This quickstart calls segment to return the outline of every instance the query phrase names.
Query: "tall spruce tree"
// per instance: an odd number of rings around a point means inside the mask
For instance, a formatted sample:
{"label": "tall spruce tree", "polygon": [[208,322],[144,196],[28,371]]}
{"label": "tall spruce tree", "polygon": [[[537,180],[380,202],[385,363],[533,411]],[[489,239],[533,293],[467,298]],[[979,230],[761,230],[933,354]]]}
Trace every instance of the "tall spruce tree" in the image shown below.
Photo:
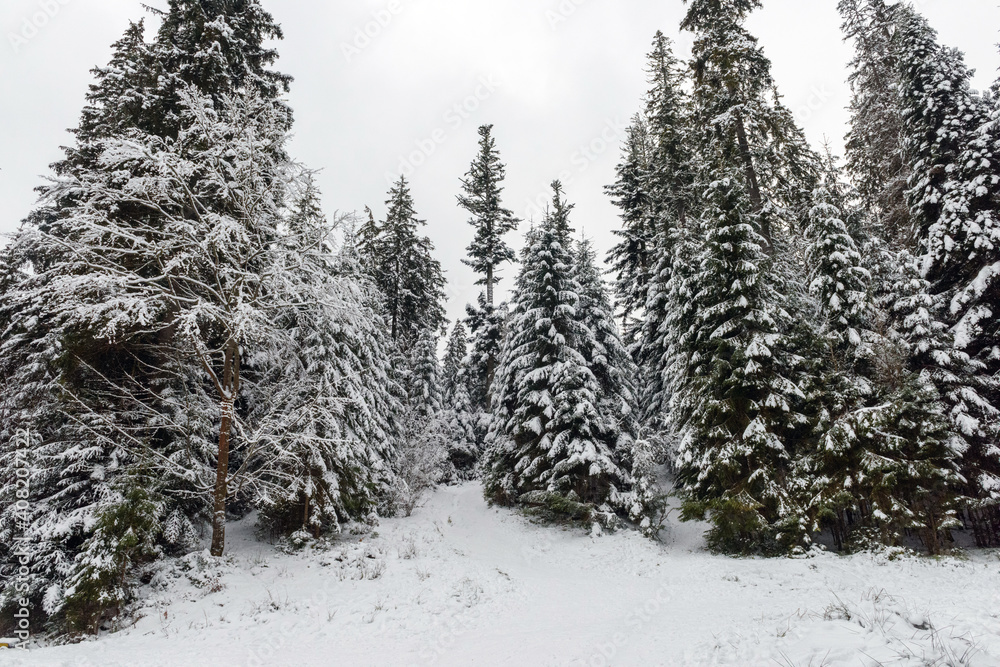
{"label": "tall spruce tree", "polygon": [[807,422],[799,411],[803,396],[789,336],[789,281],[794,275],[795,239],[790,233],[805,227],[820,164],[777,94],[768,59],[743,24],[750,11],[760,6],[759,0],[692,0],[682,27],[695,33],[693,109],[694,123],[701,131],[696,143],[702,244],[687,288],[693,296],[693,323],[677,356],[682,363],[671,403],[671,423],[679,438],[678,475],[686,497],[685,518],[711,516],[710,545],[720,550],[740,553],[798,548],[808,544],[808,529],[798,497],[799,481],[789,475],[797,458],[795,431]]}
{"label": "tall spruce tree", "polygon": [[1000,311],[1000,176],[997,172],[1000,156],[982,137],[981,128],[989,124],[989,101],[971,90],[971,73],[966,67],[961,52],[941,46],[926,20],[908,6],[896,7],[894,41],[898,55],[906,155],[913,165],[907,199],[923,253],[921,269],[931,297],[941,305],[935,317],[953,330],[952,348],[926,357],[927,349],[916,348],[915,364],[938,365],[931,375],[957,431],[969,443],[961,471],[972,483],[969,493],[975,500],[973,523],[1000,524],[1000,455],[995,444],[1000,435],[996,372],[1000,365],[994,356],[999,329],[996,316]]}
{"label": "tall spruce tree", "polygon": [[627,129],[622,158],[616,169],[616,182],[605,189],[613,204],[620,209],[621,228],[613,231],[621,239],[609,252],[606,260],[616,276],[614,288],[616,305],[628,331],[635,329],[634,319],[640,316],[645,305],[646,287],[652,267],[652,256],[655,232],[649,229],[651,205],[647,183],[651,154],[649,130],[646,120],[642,115],[637,115]]}
{"label": "tall spruce tree", "polygon": [[648,199],[646,224],[650,234],[648,281],[635,295],[642,300],[643,318],[639,340],[632,344],[632,352],[639,365],[642,379],[639,388],[641,412],[648,437],[662,441],[668,411],[670,371],[670,347],[680,332],[667,333],[672,318],[679,317],[672,323],[681,324],[687,299],[669,299],[670,289],[680,286],[674,282],[676,268],[678,280],[686,262],[684,239],[691,222],[694,205],[694,161],[690,98],[684,91],[684,73],[672,50],[671,42],[659,32],[655,37],[647,71],[652,86],[647,96],[646,117],[649,129],[650,156],[643,184]]}
{"label": "tall spruce tree", "polygon": [[686,496],[685,517],[702,517],[710,511],[713,526],[708,539],[713,548],[732,553],[769,552],[804,546],[805,531],[789,477],[796,455],[786,437],[796,417],[794,406],[803,393],[787,376],[788,360],[782,329],[786,315],[767,269],[766,241],[759,232],[751,198],[742,187],[738,173],[730,172],[729,177],[714,182],[707,192],[703,220],[706,236],[700,269],[691,281],[698,312],[689,344],[691,352],[684,386],[680,387],[677,405],[681,436],[678,476]]}
{"label": "tall spruce tree", "polygon": [[433,257],[433,245],[429,238],[419,235],[419,229],[427,223],[417,217],[412,196],[404,176],[390,190],[387,204],[388,210],[385,221],[378,225],[370,216],[369,223],[362,228],[359,249],[363,264],[369,268],[376,284],[384,294],[384,311],[391,338],[405,351],[413,346],[425,331],[437,332],[445,323],[444,300],[444,288],[446,281],[439,261]]}
{"label": "tall spruce tree", "polygon": [[[41,190],[41,202],[4,255],[2,313],[3,383],[23,389],[3,396],[4,428],[28,427],[32,432],[33,508],[25,531],[35,553],[27,597],[49,613],[60,610],[61,587],[98,517],[120,499],[116,482],[140,477],[165,498],[172,528],[162,539],[173,540],[194,520],[215,520],[220,553],[227,497],[244,487],[229,484],[247,473],[262,481],[260,463],[243,459],[245,439],[228,449],[224,434],[240,439],[256,433],[251,405],[240,401],[270,373],[260,353],[278,338],[291,356],[299,343],[282,327],[299,301],[345,304],[312,290],[331,283],[296,282],[321,250],[287,227],[296,170],[288,168],[284,138],[291,126],[291,112],[281,98],[291,79],[271,69],[277,53],[264,42],[280,36],[280,29],[258,3],[173,0],[154,42],[145,44],[141,24],[132,25],[115,47],[110,66],[97,70],[73,145],[53,168],[57,178]],[[355,488],[369,499],[381,483],[368,484],[365,471],[352,483],[341,477],[342,506],[365,515],[372,503],[349,497]],[[20,519],[12,513],[13,486],[0,487],[0,532],[9,537]],[[344,386],[353,411],[382,411],[376,400],[348,382]],[[374,470],[389,453],[384,436],[365,437],[362,447],[373,446],[363,471]],[[224,287],[196,298],[191,294],[217,268]],[[279,281],[269,270],[286,251],[296,255]],[[359,293],[359,279],[341,281],[345,296]],[[258,328],[249,320],[266,309],[269,315]],[[164,170],[182,168],[184,185]],[[13,455],[5,437],[0,460]],[[233,298],[223,307],[216,298],[224,292]],[[253,245],[261,252],[235,258]],[[254,296],[274,297],[265,307]],[[359,371],[348,357],[340,365]]]}
{"label": "tall spruce tree", "polygon": [[317,298],[281,315],[280,327],[290,332],[291,344],[248,361],[258,372],[247,391],[247,403],[253,406],[247,419],[254,448],[260,452],[259,460],[247,462],[259,468],[259,495],[251,500],[260,509],[261,523],[279,534],[302,530],[316,537],[325,532],[338,532],[345,521],[373,521],[395,482],[391,465],[399,429],[401,387],[396,387],[391,364],[392,343],[380,317],[382,297],[365,272],[353,247],[334,242],[332,235],[340,223],[328,224],[320,209],[318,192],[309,180],[288,219],[289,230],[307,240],[306,249],[286,271],[293,275],[305,261],[309,269],[304,277],[313,285]]}
{"label": "tall spruce tree", "polygon": [[515,290],[514,311],[505,342],[494,394],[495,412],[484,462],[484,489],[488,500],[507,505],[547,505],[550,509],[589,504],[607,513],[627,513],[632,509],[631,477],[614,429],[609,429],[610,421],[602,412],[603,390],[587,359],[598,349],[595,334],[580,318],[581,286],[575,274],[568,217],[572,207],[563,200],[561,185],[555,182],[553,204],[541,226],[530,232]]}
{"label": "tall spruce tree", "polygon": [[[636,442],[639,431],[639,416],[636,398],[636,384],[637,368],[623,342],[614,315],[614,309],[597,263],[597,257],[590,240],[581,240],[576,249],[574,269],[580,288],[576,319],[593,334],[592,349],[583,351],[584,357],[600,388],[598,412],[605,423],[603,429],[605,440],[614,442],[617,456],[629,470],[634,467]],[[641,523],[645,518],[646,507],[638,500],[629,510],[631,517]]]}
{"label": "tall spruce tree", "polygon": [[479,153],[462,181],[463,194],[458,197],[459,205],[471,215],[469,222],[476,230],[475,238],[468,249],[469,258],[463,261],[480,275],[478,283],[486,287],[486,301],[489,306],[495,306],[495,287],[500,279],[500,266],[515,260],[515,253],[504,239],[505,235],[517,229],[519,222],[510,210],[503,207],[502,198],[506,169],[500,158],[492,132],[493,125],[485,125],[479,128]]}
{"label": "tall spruce tree", "polygon": [[911,221],[905,194],[912,164],[907,158],[903,144],[903,124],[898,71],[899,56],[893,36],[895,7],[884,0],[839,0],[838,9],[843,20],[842,28],[846,39],[853,41],[854,51],[849,79],[852,93],[850,130],[847,136],[847,167],[857,187],[863,206],[869,214],[873,233],[884,239],[891,250],[916,250],[917,237]]}
{"label": "tall spruce tree", "polygon": [[462,260],[480,276],[477,284],[485,286],[485,293],[479,300],[478,306],[468,306],[468,321],[473,337],[473,373],[479,388],[472,393],[483,410],[489,407],[487,398],[493,379],[500,348],[504,316],[503,309],[495,302],[495,288],[500,279],[501,266],[516,259],[514,251],[506,242],[504,236],[517,229],[519,221],[510,210],[503,207],[502,198],[506,169],[500,158],[492,132],[492,124],[479,127],[479,152],[462,181],[463,194],[458,197],[458,204],[471,215],[469,222],[476,230],[474,239],[468,250],[468,259]]}
{"label": "tall spruce tree", "polygon": [[696,34],[693,58],[695,122],[702,129],[703,141],[713,144],[717,156],[726,166],[737,165],[754,214],[759,217],[759,227],[767,253],[773,255],[785,229],[802,229],[809,210],[812,192],[818,179],[819,160],[806,141],[791,112],[782,104],[771,74],[771,64],[756,40],[743,26],[748,14],[761,6],[760,0],[691,0],[682,28]]}
{"label": "tall spruce tree", "polygon": [[442,392],[445,401],[450,401],[458,390],[458,385],[467,381],[465,375],[466,363],[469,351],[468,333],[463,321],[457,320],[448,339],[442,366]]}
{"label": "tall spruce tree", "polygon": [[464,323],[460,319],[455,325],[447,344],[441,372],[442,397],[444,409],[443,420],[447,426],[449,437],[449,456],[457,475],[463,478],[473,478],[486,433],[487,416],[474,406],[470,390],[470,365],[468,337]]}

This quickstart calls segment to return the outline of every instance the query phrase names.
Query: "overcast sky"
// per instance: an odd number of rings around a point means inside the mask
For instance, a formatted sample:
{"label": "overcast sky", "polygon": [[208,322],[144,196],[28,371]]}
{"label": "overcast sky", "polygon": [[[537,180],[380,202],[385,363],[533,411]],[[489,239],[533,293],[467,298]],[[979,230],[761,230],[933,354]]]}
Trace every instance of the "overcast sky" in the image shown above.
{"label": "overcast sky", "polygon": [[[290,98],[297,120],[292,152],[308,166],[322,170],[320,180],[327,212],[362,210],[367,204],[381,217],[389,179],[404,169],[411,177],[418,212],[424,219],[449,278],[449,315],[458,316],[477,293],[471,272],[460,263],[473,232],[455,201],[460,179],[476,152],[477,126],[491,122],[508,172],[506,204],[523,218],[536,217],[553,178],[562,177],[570,200],[577,204],[574,222],[604,250],[611,246],[617,215],[602,191],[613,179],[623,128],[640,106],[646,84],[643,65],[653,36],[658,28],[678,40],[678,54],[688,56],[691,39],[676,30],[685,7],[677,0],[264,0],[285,31],[278,68],[296,77]],[[11,233],[34,203],[34,189],[69,138],[64,129],[75,126],[93,66],[107,62],[111,44],[143,10],[139,0],[0,0],[0,232]],[[850,49],[842,43],[835,0],[767,0],[749,24],[772,60],[779,88],[815,145],[828,138],[839,152],[846,128],[849,94],[845,81]],[[978,73],[976,85],[985,88],[995,79],[1000,60],[996,46],[1000,12],[996,0],[918,0],[918,4],[946,44],[961,48]],[[165,6],[165,0],[147,0],[152,6]]]}

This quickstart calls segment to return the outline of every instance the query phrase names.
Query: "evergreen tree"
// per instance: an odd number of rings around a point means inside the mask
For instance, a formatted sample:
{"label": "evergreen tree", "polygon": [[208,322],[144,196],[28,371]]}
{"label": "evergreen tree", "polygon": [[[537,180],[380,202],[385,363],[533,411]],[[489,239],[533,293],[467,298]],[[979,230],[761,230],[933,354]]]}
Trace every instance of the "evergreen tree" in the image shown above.
{"label": "evergreen tree", "polygon": [[915,363],[936,366],[932,377],[957,431],[968,443],[962,472],[972,483],[969,494],[977,500],[977,510],[986,510],[987,523],[1000,524],[1000,492],[995,481],[1000,477],[1000,452],[995,451],[998,434],[997,376],[996,343],[1000,331],[995,314],[1000,313],[1000,174],[1000,154],[982,138],[981,128],[989,125],[989,102],[971,90],[971,75],[960,52],[940,46],[932,29],[911,7],[896,8],[895,46],[898,51],[906,152],[913,165],[907,198],[924,254],[921,268],[931,297],[942,306],[937,312],[943,326],[953,328],[952,346],[918,346]]}
{"label": "evergreen tree", "polygon": [[629,461],[638,429],[634,382],[636,367],[622,341],[608,294],[597,263],[596,254],[589,240],[584,239],[577,245],[574,270],[580,288],[576,319],[593,334],[593,348],[582,352],[600,388],[600,414],[607,422],[606,429],[610,439],[614,440],[620,457]]}
{"label": "evergreen tree", "polygon": [[796,239],[788,233],[805,227],[820,164],[777,94],[769,62],[743,24],[750,11],[760,6],[759,0],[692,0],[682,27],[695,33],[693,106],[694,126],[701,129],[695,146],[702,244],[695,266],[682,289],[693,295],[692,323],[672,357],[678,361],[671,402],[670,424],[679,441],[678,474],[686,497],[685,518],[697,518],[711,512],[710,545],[727,552],[779,551],[807,545],[808,530],[798,498],[798,481],[790,476],[796,461],[795,432],[807,422],[799,409],[804,396],[795,362],[787,306],[798,302],[788,296],[796,270]]}
{"label": "evergreen tree", "polygon": [[895,8],[882,0],[840,0],[838,8],[842,17],[845,38],[853,41],[855,54],[852,60],[849,81],[852,90],[850,131],[847,137],[847,167],[855,182],[865,210],[869,212],[874,234],[887,241],[890,249],[915,251],[917,238],[913,228],[905,195],[912,165],[905,154],[903,143],[903,124],[898,71],[899,54],[892,36]]}
{"label": "evergreen tree", "polygon": [[473,478],[485,437],[485,424],[488,418],[474,406],[470,392],[468,346],[466,330],[462,321],[457,321],[448,342],[444,361],[442,365],[441,378],[444,412],[442,418],[446,425],[450,440],[450,460],[458,475],[464,478]]}
{"label": "evergreen tree", "polygon": [[433,246],[429,238],[419,235],[419,228],[427,223],[417,218],[412,197],[405,177],[401,177],[390,193],[387,216],[383,223],[373,225],[371,220],[361,230],[361,247],[362,263],[371,270],[373,278],[385,297],[384,313],[393,340],[405,351],[415,345],[425,331],[437,332],[446,321],[443,303],[445,280],[440,264],[433,256]]}
{"label": "evergreen tree", "polygon": [[336,227],[329,225],[319,208],[318,193],[309,181],[288,224],[291,230],[310,242],[314,252],[300,254],[287,269],[290,274],[301,270],[304,262],[309,270],[303,275],[316,299],[282,315],[279,326],[291,334],[287,345],[261,353],[247,362],[259,372],[245,393],[252,408],[247,416],[247,438],[259,456],[247,462],[256,473],[258,492],[252,501],[259,508],[262,523],[276,533],[304,531],[314,537],[326,532],[338,532],[345,521],[371,521],[390,494],[395,480],[390,465],[395,456],[391,445],[398,435],[402,390],[394,382],[391,354],[393,347],[380,317],[381,295],[367,277],[350,245],[338,247],[330,236]]}
{"label": "evergreen tree", "polygon": [[424,330],[410,354],[408,381],[407,385],[408,407],[410,411],[425,417],[434,415],[442,410],[442,398],[440,384],[440,367],[437,350],[438,342],[435,333],[431,330]]}
{"label": "evergreen tree", "polygon": [[401,429],[397,469],[401,481],[396,500],[398,509],[408,516],[412,513],[424,492],[454,477],[449,455],[453,445],[448,416],[442,405],[437,337],[434,332],[425,330],[411,350],[405,366],[406,405],[401,420]]}
{"label": "evergreen tree", "polygon": [[[136,132],[104,140],[98,168],[62,177],[51,187],[56,199],[72,192],[76,204],[61,211],[72,234],[59,236],[29,224],[19,237],[58,261],[34,265],[3,296],[3,308],[30,335],[32,310],[54,325],[50,347],[39,348],[15,334],[3,342],[14,355],[41,361],[16,371],[12,378],[17,384],[52,386],[51,376],[76,368],[86,375],[86,383],[72,377],[53,394],[75,412],[67,416],[56,404],[13,403],[42,442],[33,452],[40,484],[33,488],[36,511],[25,530],[41,556],[34,564],[33,600],[50,599],[67,572],[60,564],[84,542],[110,483],[139,462],[155,471],[169,487],[213,520],[213,553],[223,552],[227,503],[245,488],[259,488],[268,464],[283,458],[260,444],[275,444],[267,419],[257,419],[255,401],[271,360],[293,352],[310,337],[305,322],[328,328],[334,336],[350,330],[342,315],[305,318],[308,306],[366,315],[350,297],[357,293],[356,280],[322,279],[331,263],[320,224],[309,226],[293,213],[292,194],[302,189],[301,174],[282,159],[285,115],[268,100],[245,96],[228,99],[217,109],[213,101],[189,89],[176,141]],[[366,511],[366,499],[377,493],[379,474],[391,452],[381,434],[356,446],[370,457],[351,462],[341,441],[334,457],[351,469],[335,482],[343,496],[336,500],[351,512]],[[173,355],[176,365],[154,368],[170,381],[163,392],[146,377],[123,370],[111,376],[79,354],[86,343],[99,350],[144,350],[154,343],[158,359]],[[280,433],[301,461],[317,451],[303,446],[312,432],[331,433],[329,414],[286,401],[298,431]],[[352,409],[392,413],[344,381]],[[142,358],[98,356],[104,368],[120,369],[126,361],[146,369]],[[15,528],[11,488],[4,487],[4,531]],[[377,349],[371,339],[363,341],[366,363],[377,371]],[[64,339],[77,345],[66,358],[53,354]],[[213,427],[215,443],[208,452],[191,452],[204,446]],[[155,215],[122,217],[128,207]],[[346,357],[335,374],[352,367]],[[347,477],[363,480],[358,490]],[[351,424],[340,412],[332,419]]]}
{"label": "evergreen tree", "polygon": [[465,371],[468,354],[468,337],[466,328],[462,320],[457,320],[450,336],[449,335],[441,371],[443,400],[447,403],[451,401],[457,392],[460,384],[466,382]]}
{"label": "evergreen tree", "polygon": [[480,293],[477,306],[467,305],[466,309],[467,317],[466,321],[471,332],[469,363],[467,369],[467,377],[470,388],[470,396],[476,409],[484,413],[490,412],[491,408],[490,396],[497,360],[501,353],[501,347],[508,315],[507,303],[494,306],[488,303],[485,293]]}
{"label": "evergreen tree", "polygon": [[823,321],[823,333],[830,338],[833,345],[832,354],[840,354],[861,345],[862,331],[869,319],[868,294],[869,273],[862,265],[861,255],[845,221],[845,199],[835,166],[831,157],[824,182],[814,191],[814,205],[810,212],[810,225],[807,232],[810,242],[806,255],[811,273],[810,290],[818,300]]}
{"label": "evergreen tree", "polygon": [[506,169],[500,158],[492,133],[493,125],[485,125],[479,128],[480,139],[479,144],[480,151],[462,182],[463,195],[458,197],[459,205],[471,215],[470,223],[476,230],[474,241],[468,248],[469,258],[463,261],[481,276],[478,283],[486,287],[486,305],[494,306],[495,285],[500,281],[499,267],[516,259],[514,251],[504,240],[505,235],[517,229],[519,222],[512,212],[502,206],[503,183]]}
{"label": "evergreen tree", "polygon": [[662,443],[670,393],[667,387],[672,373],[669,369],[671,344],[680,336],[679,330],[668,334],[669,326],[683,322],[687,299],[671,300],[670,289],[681,286],[673,279],[679,279],[689,258],[684,242],[694,207],[694,165],[690,100],[684,89],[682,71],[668,39],[658,32],[649,59],[648,73],[652,87],[647,96],[646,118],[649,125],[650,158],[643,184],[649,201],[646,222],[650,235],[648,281],[635,296],[642,299],[644,316],[639,340],[633,343],[633,355],[641,367],[640,402],[644,425],[653,441]]}
{"label": "evergreen tree", "polygon": [[608,253],[607,262],[616,276],[615,287],[615,299],[620,314],[626,324],[627,331],[634,329],[633,319],[640,315],[645,304],[645,293],[651,269],[655,232],[649,229],[651,205],[647,182],[651,149],[647,123],[641,115],[637,115],[627,130],[621,163],[616,168],[617,179],[614,184],[606,187],[606,193],[611,197],[613,204],[621,210],[622,228],[614,230],[614,234],[622,240]]}
{"label": "evergreen tree", "polygon": [[478,307],[468,306],[468,322],[473,338],[472,373],[478,386],[473,392],[473,400],[484,412],[489,410],[488,396],[493,380],[503,332],[504,309],[495,302],[495,287],[500,279],[500,266],[515,260],[515,253],[503,237],[518,228],[519,220],[501,204],[506,169],[500,158],[492,133],[493,125],[479,127],[479,152],[462,182],[463,195],[458,196],[459,205],[471,215],[470,224],[477,230],[474,239],[468,250],[469,257],[463,261],[481,276],[477,283],[485,286],[485,294],[480,297]]}
{"label": "evergreen tree", "polygon": [[133,568],[143,561],[153,559],[160,554],[157,542],[162,530],[160,519],[164,507],[136,480],[132,480],[128,488],[108,499],[104,507],[98,514],[94,531],[84,544],[73,565],[72,573],[67,580],[63,600],[48,607],[49,614],[64,612],[72,629],[99,634],[101,622],[108,616],[116,617],[121,607],[133,599],[136,582],[131,579]]}
{"label": "evergreen tree", "polygon": [[168,10],[162,13],[162,21],[153,47],[156,81],[153,100],[155,123],[146,130],[164,136],[171,136],[177,132],[183,112],[185,89],[193,87],[210,98],[216,107],[235,92],[248,93],[271,102],[275,118],[282,118],[280,125],[287,131],[292,127],[292,112],[280,97],[289,91],[292,77],[271,69],[278,57],[277,49],[266,45],[268,41],[284,39],[282,30],[258,0],[170,0]]}
{"label": "evergreen tree", "polygon": [[800,229],[804,226],[819,171],[819,162],[789,110],[782,104],[771,74],[771,64],[754,37],[743,27],[747,14],[761,6],[760,0],[691,0],[682,28],[695,33],[693,95],[695,126],[701,128],[702,141],[712,147],[711,169],[716,169],[716,164],[738,168],[743,186],[751,204],[751,212],[758,217],[766,252],[773,255],[785,239],[780,238],[784,229]]}
{"label": "evergreen tree", "polygon": [[[107,140],[159,138],[174,140],[186,123],[184,97],[191,85],[213,95],[215,110],[223,108],[227,96],[241,94],[256,81],[272,80],[272,86],[255,90],[283,110],[282,129],[290,128],[290,113],[277,99],[289,79],[269,70],[276,53],[261,46],[264,40],[281,35],[272,19],[253,0],[239,3],[171,2],[154,44],[144,44],[142,24],[132,24],[116,45],[109,67],[97,69],[73,145],[53,168],[58,180],[40,189],[40,203],[4,256],[4,274],[13,280],[6,285],[2,304],[4,381],[23,389],[5,397],[11,428],[29,427],[40,441],[32,456],[37,465],[33,487],[38,512],[29,518],[27,533],[38,556],[33,565],[30,600],[58,599],[58,582],[66,576],[65,566],[90,532],[110,484],[130,465],[135,453],[127,452],[119,432],[131,432],[151,455],[170,458],[185,466],[200,468],[212,463],[217,449],[212,434],[218,414],[201,368],[190,355],[180,352],[175,333],[150,320],[150,312],[134,312],[113,322],[114,342],[100,335],[80,309],[52,305],[69,303],[53,289],[75,275],[79,285],[96,286],[88,277],[91,268],[71,251],[81,240],[80,214],[93,204],[82,189],[64,187],[65,180],[87,180],[107,166],[100,164]],[[120,200],[97,211],[122,228],[135,227],[137,238],[158,225],[157,212],[138,202]],[[199,477],[174,477],[176,507],[189,517],[207,514]],[[112,280],[99,288],[100,301],[121,304],[121,284]],[[177,39],[189,19],[213,27],[197,39]],[[136,238],[126,235],[106,240],[109,255],[126,251]],[[118,163],[118,178],[142,177],[140,163]],[[13,529],[5,487],[0,493],[3,508],[0,531]],[[137,273],[155,271],[156,262],[128,266]],[[198,60],[207,66],[197,69],[180,65]],[[44,298],[21,298],[39,292]]]}
{"label": "evergreen tree", "polygon": [[487,499],[504,505],[545,505],[552,509],[576,508],[580,503],[595,506],[603,513],[628,513],[633,504],[627,452],[618,451],[617,435],[602,412],[602,388],[587,360],[597,347],[596,335],[580,318],[581,285],[576,278],[570,246],[569,207],[562,197],[561,184],[555,182],[553,205],[540,228],[530,232],[515,290],[514,311],[504,345],[494,394],[495,413],[484,463],[484,486]]}
{"label": "evergreen tree", "polygon": [[785,376],[787,363],[782,327],[786,314],[766,268],[765,239],[760,235],[750,199],[735,174],[713,184],[707,192],[704,218],[706,241],[700,270],[691,283],[697,304],[697,318],[689,344],[691,352],[685,382],[678,392],[678,413],[673,416],[680,426],[679,478],[686,496],[685,513],[687,518],[702,517],[709,510],[713,526],[708,538],[713,548],[732,553],[779,550],[802,546],[806,530],[788,477],[796,456],[785,437],[796,419],[795,404],[803,396],[798,386]]}

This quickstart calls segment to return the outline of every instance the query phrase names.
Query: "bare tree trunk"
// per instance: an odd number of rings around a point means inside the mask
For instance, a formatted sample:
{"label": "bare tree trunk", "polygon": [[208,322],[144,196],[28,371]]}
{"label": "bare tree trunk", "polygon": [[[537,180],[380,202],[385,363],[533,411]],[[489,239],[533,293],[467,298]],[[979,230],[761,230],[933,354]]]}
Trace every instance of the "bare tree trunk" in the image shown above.
{"label": "bare tree trunk", "polygon": [[228,493],[230,434],[234,409],[234,402],[230,396],[222,401],[222,416],[219,439],[219,447],[217,469],[217,476],[214,495],[213,530],[212,536],[211,553],[213,557],[222,557],[225,546],[226,508]]}
{"label": "bare tree trunk", "polygon": [[229,492],[228,486],[231,430],[235,414],[235,399],[239,392],[240,376],[240,357],[238,344],[231,340],[226,347],[221,384],[217,384],[221,399],[221,419],[216,483],[214,492],[213,529],[211,549],[212,556],[219,557],[223,556],[225,545],[226,509]]}
{"label": "bare tree trunk", "polygon": [[486,286],[487,290],[487,303],[491,308],[494,304],[494,271],[492,266],[487,268]]}
{"label": "bare tree trunk", "polygon": [[[741,156],[749,189],[749,193],[755,212],[759,214],[763,211],[763,200],[757,173],[754,166],[742,114],[737,110],[734,115],[736,120],[735,128]],[[773,253],[773,240],[769,221],[762,216],[760,222],[762,235],[766,241],[768,254]]]}
{"label": "bare tree trunk", "polygon": [[[494,270],[491,265],[487,270],[486,289],[487,287],[487,303],[490,316],[492,316],[492,311],[494,303]],[[491,391],[495,372],[496,360],[493,352],[491,351],[488,356],[487,363],[486,393],[488,397]]]}

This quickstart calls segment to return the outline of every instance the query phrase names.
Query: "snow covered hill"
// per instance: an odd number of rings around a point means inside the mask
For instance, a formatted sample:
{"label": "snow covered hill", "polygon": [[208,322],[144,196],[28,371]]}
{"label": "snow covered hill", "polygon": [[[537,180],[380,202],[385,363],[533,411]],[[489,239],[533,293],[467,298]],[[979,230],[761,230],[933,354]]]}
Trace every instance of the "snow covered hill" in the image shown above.
{"label": "snow covered hill", "polygon": [[1000,665],[1000,559],[996,552],[976,552],[966,560],[823,555],[797,560],[728,559],[704,552],[698,525],[673,525],[664,545],[651,542],[631,532],[600,536],[533,525],[516,514],[487,507],[477,483],[439,490],[410,518],[384,521],[375,535],[346,537],[330,551],[286,555],[253,539],[251,523],[231,528],[230,555],[219,565],[200,553],[167,565],[145,590],[144,615],[129,629],[82,644],[0,654],[0,664],[16,667],[288,666],[449,665],[773,665],[786,666],[852,665]]}

